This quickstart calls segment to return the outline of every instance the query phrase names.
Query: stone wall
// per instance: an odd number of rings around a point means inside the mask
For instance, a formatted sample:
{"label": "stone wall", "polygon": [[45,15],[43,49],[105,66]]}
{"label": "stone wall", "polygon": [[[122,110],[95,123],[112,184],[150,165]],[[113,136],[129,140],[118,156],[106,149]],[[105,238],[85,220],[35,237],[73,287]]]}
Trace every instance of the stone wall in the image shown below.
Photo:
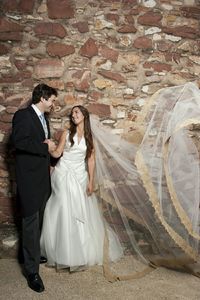
{"label": "stone wall", "polygon": [[200,12],[200,0],[194,0],[73,0],[0,0],[0,7],[0,123],[0,223],[12,223],[16,214],[15,206],[15,194],[14,161],[9,139],[13,114],[18,108],[24,106],[30,98],[33,87],[40,82],[44,82],[58,89],[59,95],[54,113],[51,117],[51,127],[54,132],[63,126],[66,121],[69,110],[75,104],[85,104],[91,112],[100,116],[104,124],[108,124],[114,133],[126,135],[131,141],[139,142],[141,138],[137,125],[137,118],[142,108],[154,92],[163,87],[182,84],[188,81],[196,81],[200,86],[200,32],[199,28]]}

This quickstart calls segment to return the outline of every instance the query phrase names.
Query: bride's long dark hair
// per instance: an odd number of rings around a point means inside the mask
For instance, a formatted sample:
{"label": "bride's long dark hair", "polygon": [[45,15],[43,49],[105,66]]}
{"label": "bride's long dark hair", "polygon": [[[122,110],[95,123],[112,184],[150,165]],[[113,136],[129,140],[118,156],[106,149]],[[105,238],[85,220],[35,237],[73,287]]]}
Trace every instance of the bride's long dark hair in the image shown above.
{"label": "bride's long dark hair", "polygon": [[89,114],[88,110],[84,107],[81,105],[77,105],[73,107],[70,114],[70,124],[69,135],[69,139],[71,143],[71,148],[74,144],[74,142],[73,138],[76,133],[77,125],[73,123],[72,115],[73,111],[75,108],[79,108],[82,113],[84,117],[84,135],[86,143],[87,148],[85,160],[87,161],[88,159],[91,155],[94,147],[92,134],[91,129]]}

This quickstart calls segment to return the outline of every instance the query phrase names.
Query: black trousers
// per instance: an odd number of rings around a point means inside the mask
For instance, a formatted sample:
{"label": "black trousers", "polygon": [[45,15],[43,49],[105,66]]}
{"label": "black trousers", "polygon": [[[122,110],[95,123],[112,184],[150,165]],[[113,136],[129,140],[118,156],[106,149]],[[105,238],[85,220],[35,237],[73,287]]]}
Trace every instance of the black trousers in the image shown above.
{"label": "black trousers", "polygon": [[40,272],[39,271],[40,257],[40,237],[42,226],[44,210],[45,209],[46,201],[41,207],[39,211],[30,216],[22,218],[22,246],[24,261],[24,270],[26,275],[27,275]]}

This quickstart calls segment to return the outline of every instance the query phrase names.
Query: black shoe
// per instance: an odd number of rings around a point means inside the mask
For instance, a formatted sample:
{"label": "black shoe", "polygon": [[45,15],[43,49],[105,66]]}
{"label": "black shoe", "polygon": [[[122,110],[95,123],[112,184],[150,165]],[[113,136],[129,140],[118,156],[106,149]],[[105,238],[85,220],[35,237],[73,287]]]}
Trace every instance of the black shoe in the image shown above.
{"label": "black shoe", "polygon": [[37,273],[33,273],[35,274],[31,274],[27,276],[27,278],[28,286],[33,290],[39,293],[44,291],[44,286],[41,278],[39,274]]}
{"label": "black shoe", "polygon": [[45,257],[41,256],[40,259],[40,264],[43,264],[47,262],[47,259]]}

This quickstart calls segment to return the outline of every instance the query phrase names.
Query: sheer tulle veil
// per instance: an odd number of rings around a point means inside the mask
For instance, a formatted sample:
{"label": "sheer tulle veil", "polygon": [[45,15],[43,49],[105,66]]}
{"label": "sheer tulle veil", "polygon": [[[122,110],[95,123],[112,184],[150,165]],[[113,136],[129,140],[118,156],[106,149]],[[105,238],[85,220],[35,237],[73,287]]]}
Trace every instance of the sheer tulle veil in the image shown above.
{"label": "sheer tulle veil", "polygon": [[199,272],[198,263],[199,241],[200,171],[199,154],[200,102],[200,91],[194,83],[188,83],[184,85],[165,88],[160,90],[152,96],[142,111],[138,120],[145,128],[142,142],[139,146],[129,142],[118,135],[112,134],[101,122],[96,116],[92,115],[90,117],[95,146],[96,158],[96,177],[97,187],[96,192],[100,201],[101,208],[106,221],[105,228],[107,223],[111,226],[119,238],[124,250],[124,257],[115,263],[109,263],[109,248],[107,235],[105,235],[104,248],[104,272],[109,280],[123,279],[140,277],[152,270],[157,266],[164,266],[188,271],[198,276]]}

